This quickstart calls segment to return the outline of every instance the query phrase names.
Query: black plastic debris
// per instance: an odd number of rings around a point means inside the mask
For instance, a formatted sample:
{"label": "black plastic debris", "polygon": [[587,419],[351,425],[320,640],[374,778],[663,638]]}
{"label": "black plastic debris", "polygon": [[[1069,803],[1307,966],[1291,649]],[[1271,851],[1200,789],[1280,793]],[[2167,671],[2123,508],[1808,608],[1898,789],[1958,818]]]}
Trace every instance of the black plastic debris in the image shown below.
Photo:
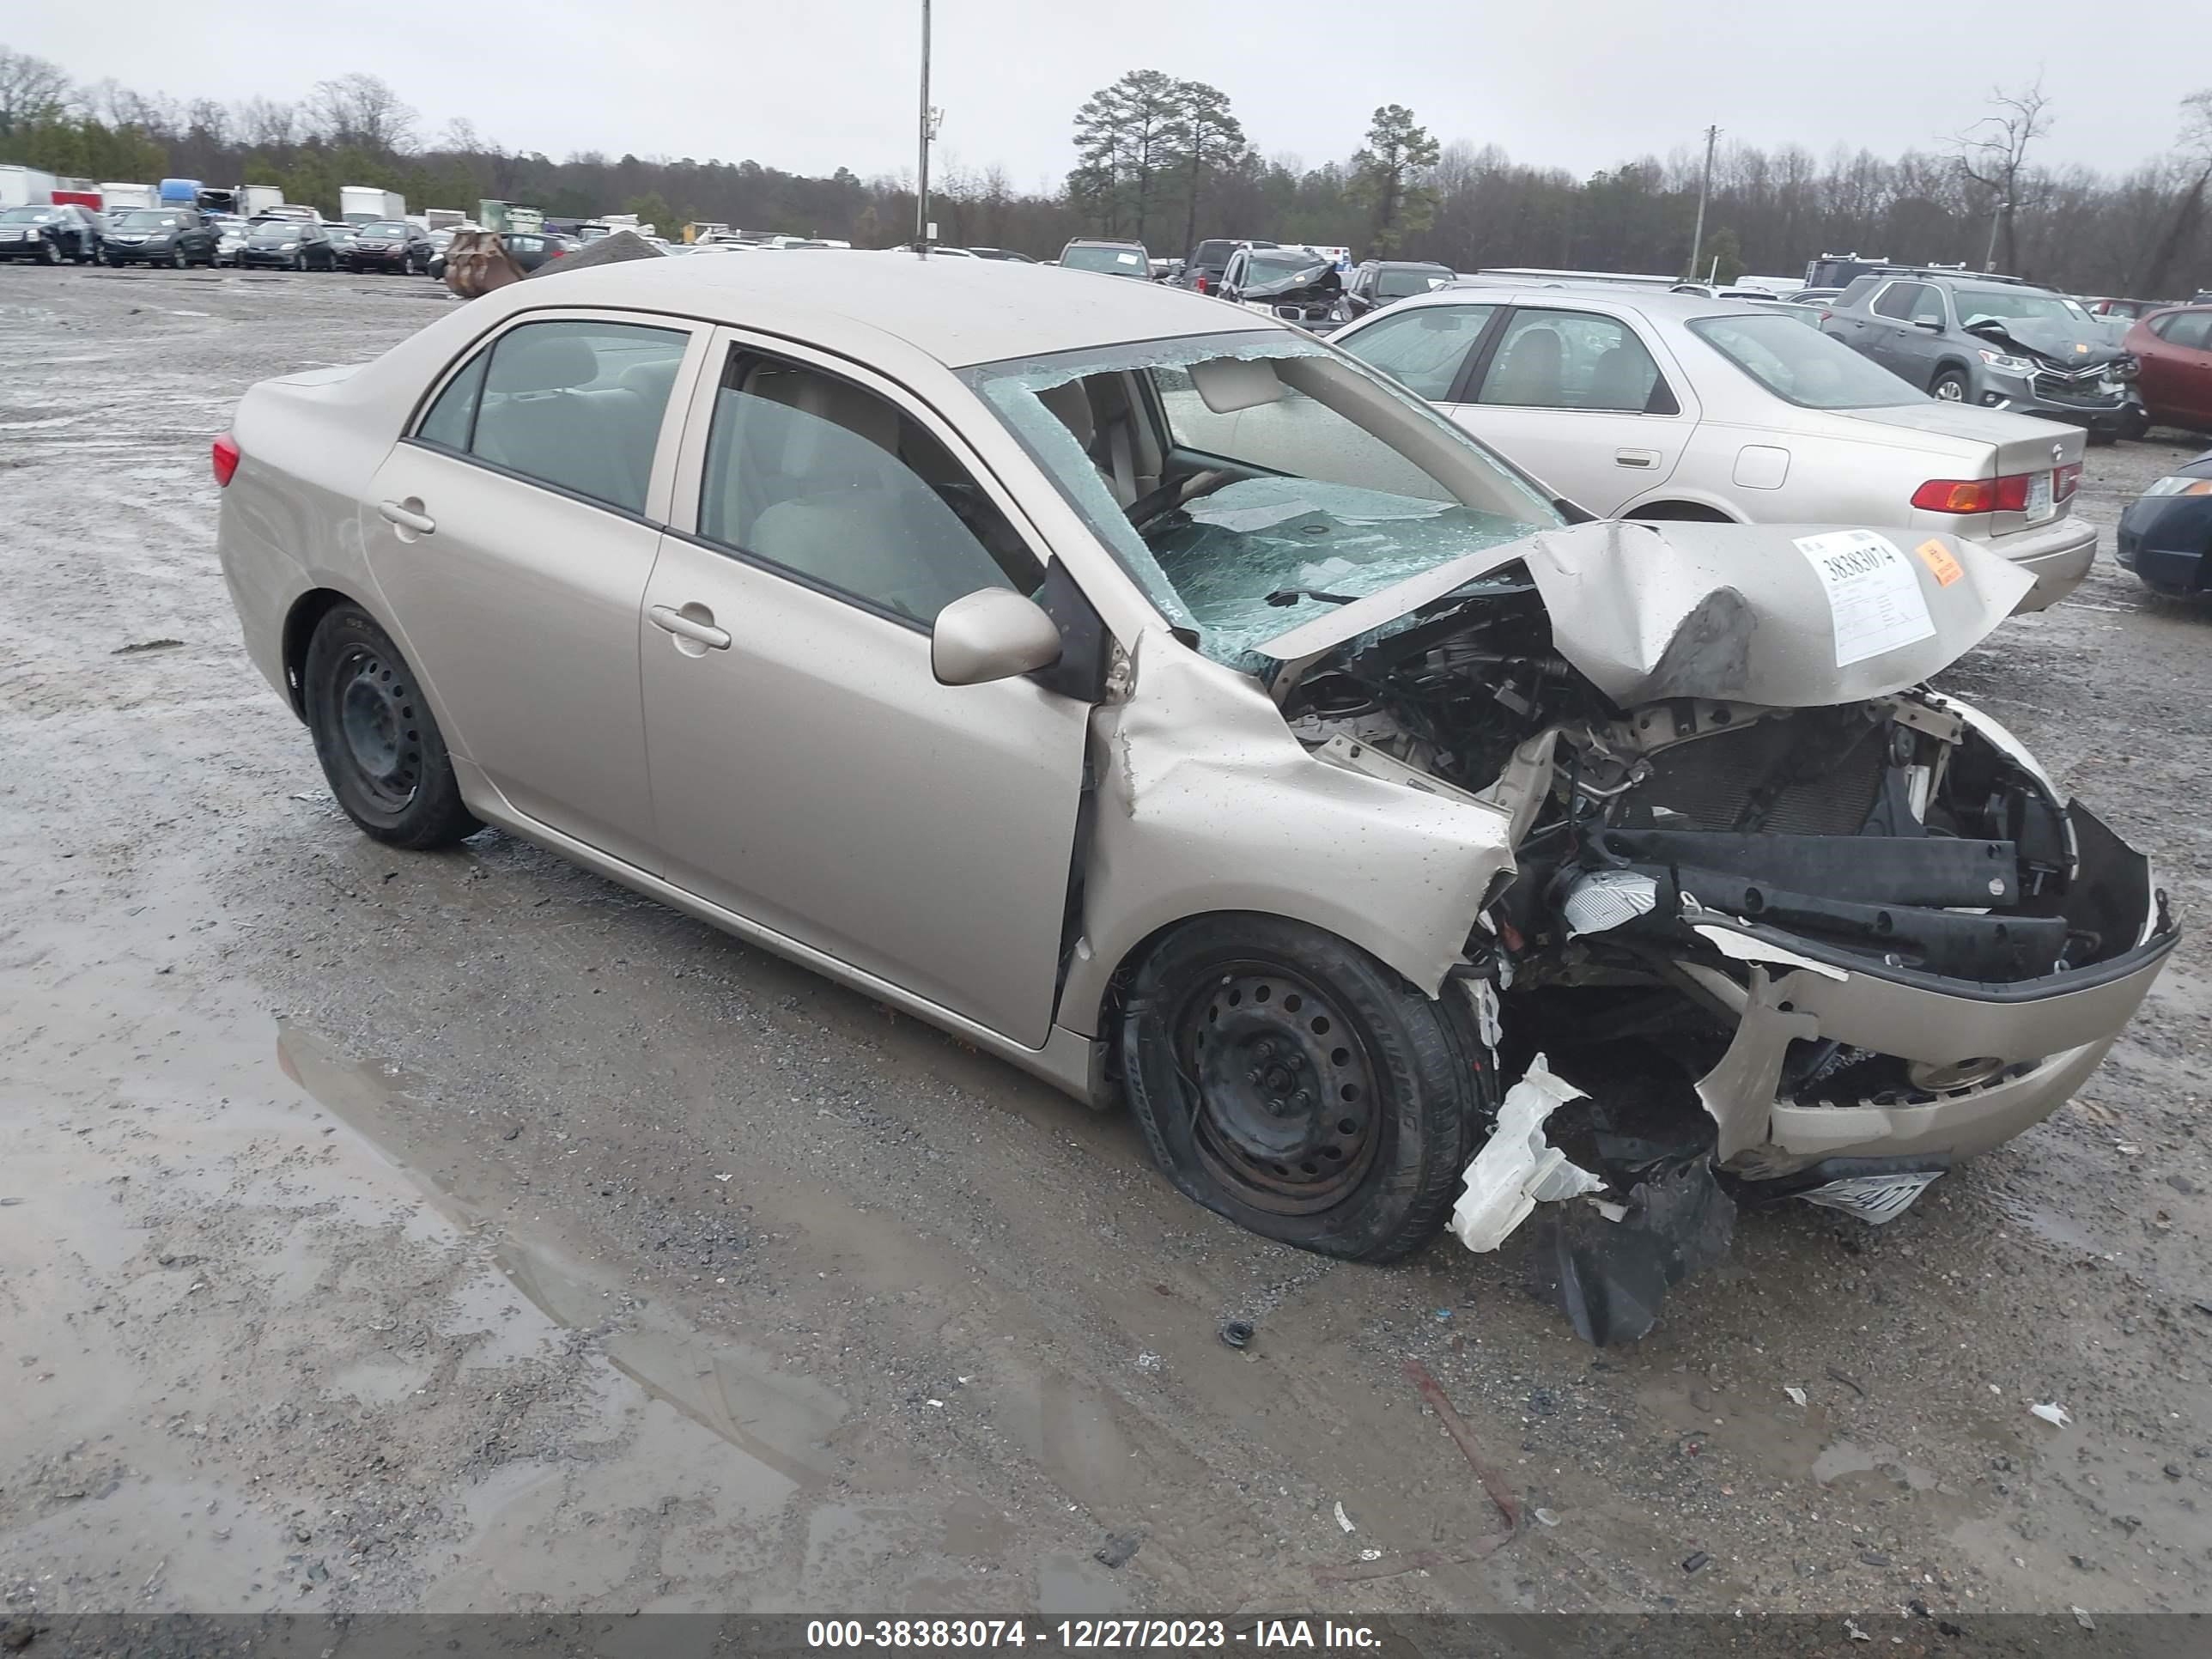
{"label": "black plastic debris", "polygon": [[1588,1203],[1544,1206],[1530,1224],[1536,1229],[1529,1257],[1530,1285],[1540,1297],[1563,1309],[1583,1339],[1600,1347],[1635,1340],[1652,1328],[1667,1288],[1723,1258],[1732,1237],[1736,1207],[1716,1181],[1711,1164],[1701,1158],[1656,1174],[1630,1189],[1622,1218],[1613,1222]]}
{"label": "black plastic debris", "polygon": [[1138,1553],[1141,1541],[1138,1535],[1131,1534],[1109,1534],[1104,1543],[1094,1553],[1094,1559],[1109,1569],[1118,1569],[1125,1565]]}
{"label": "black plastic debris", "polygon": [[1708,1553],[1698,1551],[1686,1558],[1682,1564],[1682,1571],[1686,1574],[1693,1574],[1707,1565],[1711,1559]]}
{"label": "black plastic debris", "polygon": [[1252,1340],[1255,1334],[1254,1326],[1248,1322],[1232,1320],[1224,1322],[1219,1328],[1220,1340],[1231,1349],[1243,1350]]}

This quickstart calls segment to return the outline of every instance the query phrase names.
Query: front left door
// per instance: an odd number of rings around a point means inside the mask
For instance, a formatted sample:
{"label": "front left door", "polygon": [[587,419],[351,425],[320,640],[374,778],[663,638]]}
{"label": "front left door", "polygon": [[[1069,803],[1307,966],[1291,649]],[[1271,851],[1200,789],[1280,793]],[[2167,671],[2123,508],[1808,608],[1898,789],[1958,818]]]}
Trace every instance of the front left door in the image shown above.
{"label": "front left door", "polygon": [[847,362],[725,334],[696,393],[672,517],[647,588],[639,631],[653,801],[669,878],[706,900],[1034,1048],[1049,1032],[1091,708],[1025,677],[973,686],[940,686],[930,667],[930,625],[944,604],[987,586],[1036,592],[1044,564],[1010,496],[977,465],[949,426],[903,390]]}
{"label": "front left door", "polygon": [[684,400],[674,394],[696,332],[682,324],[647,325],[629,313],[527,313],[459,365],[379,471],[359,518],[368,564],[402,650],[432,691],[451,746],[525,817],[645,870],[657,867],[638,679],[637,619],[657,549]]}
{"label": "front left door", "polygon": [[1471,401],[1446,405],[1452,418],[1559,494],[1599,516],[1612,516],[1665,481],[1674,472],[1697,421],[1695,412],[1666,375],[1648,345],[1626,317],[1565,308],[1522,305],[1514,310],[1484,351]]}

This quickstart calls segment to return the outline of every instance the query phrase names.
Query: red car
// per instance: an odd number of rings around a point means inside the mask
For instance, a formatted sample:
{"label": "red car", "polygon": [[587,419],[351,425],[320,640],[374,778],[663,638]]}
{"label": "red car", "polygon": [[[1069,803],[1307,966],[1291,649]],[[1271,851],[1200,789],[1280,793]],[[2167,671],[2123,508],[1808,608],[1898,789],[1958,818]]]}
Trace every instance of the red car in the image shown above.
{"label": "red car", "polygon": [[2212,432],[2212,305],[2160,308],[2137,320],[2124,336],[2122,346],[2139,362],[2137,392],[2154,422]]}

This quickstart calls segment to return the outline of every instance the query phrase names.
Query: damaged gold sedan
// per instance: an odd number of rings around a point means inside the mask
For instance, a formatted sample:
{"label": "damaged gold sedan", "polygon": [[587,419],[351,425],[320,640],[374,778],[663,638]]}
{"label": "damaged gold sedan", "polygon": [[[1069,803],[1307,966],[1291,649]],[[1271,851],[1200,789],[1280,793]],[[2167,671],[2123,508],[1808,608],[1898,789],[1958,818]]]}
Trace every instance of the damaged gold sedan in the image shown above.
{"label": "damaged gold sedan", "polygon": [[1398,386],[1302,331],[1192,294],[982,262],[829,252],[799,261],[646,261],[503,289],[446,317],[374,363],[255,387],[217,448],[223,560],[253,658],[307,723],[336,799],[371,836],[426,848],[494,823],[936,1023],[1103,1107],[1126,1099],[1170,1179],[1200,1203],[1273,1238],[1346,1258],[1388,1260],[1449,1228],[1476,1250],[1533,1225],[1540,1279],[1593,1340],[1647,1329],[1665,1286],[1724,1249],[1737,1205],[1799,1196],[1886,1220],[1952,1164],[2037,1123],[2080,1085],[2134,1012],[2176,939],[2146,860],[2069,800],[2002,728],[1924,683],[2002,622],[2028,580],[1967,542],[1836,528],[1589,522]]}

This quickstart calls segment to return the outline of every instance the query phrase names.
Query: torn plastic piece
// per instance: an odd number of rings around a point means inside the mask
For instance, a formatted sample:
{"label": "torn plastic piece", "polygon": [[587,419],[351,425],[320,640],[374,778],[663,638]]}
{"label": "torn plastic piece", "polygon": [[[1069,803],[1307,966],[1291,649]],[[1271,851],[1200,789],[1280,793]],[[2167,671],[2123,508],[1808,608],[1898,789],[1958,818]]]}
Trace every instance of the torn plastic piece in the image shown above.
{"label": "torn plastic piece", "polygon": [[1940,1169],[1843,1177],[1797,1194],[1809,1203],[1848,1212],[1875,1225],[1884,1224],[1905,1212],[1924,1190],[1944,1172]]}
{"label": "torn plastic piece", "polygon": [[1583,876],[1568,891],[1559,908],[1568,926],[1568,939],[1609,931],[1651,912],[1657,902],[1657,884],[1650,876],[1625,869],[1604,869]]}
{"label": "torn plastic piece", "polygon": [[1849,980],[1850,975],[1841,968],[1808,957],[1783,947],[1723,927],[1698,923],[1692,930],[1731,959],[1803,969],[1842,982]]}
{"label": "torn plastic piece", "polygon": [[1802,1408],[1808,1404],[1808,1396],[1806,1390],[1802,1388],[1792,1385],[1784,1387],[1783,1391],[1795,1405]]}
{"label": "torn plastic piece", "polygon": [[1349,1517],[1340,1499],[1334,1505],[1334,1517],[1340,1528],[1347,1534],[1356,1530],[1355,1525]]}
{"label": "torn plastic piece", "polygon": [[1454,1207],[1449,1224],[1454,1234],[1471,1250],[1486,1252],[1497,1249],[1530,1213],[1538,1201],[1553,1202],[1601,1189],[1601,1181],[1575,1164],[1544,1139],[1543,1122],[1562,1104],[1587,1097],[1583,1091],[1557,1076],[1540,1053],[1500,1103],[1497,1128],[1464,1171],[1464,1190]]}
{"label": "torn plastic piece", "polygon": [[2072,1421],[2070,1414],[2063,1406],[2053,1402],[2032,1404],[2029,1409],[2031,1414],[2055,1426],[2066,1426]]}
{"label": "torn plastic piece", "polygon": [[1731,1240],[1736,1207],[1718,1185],[1709,1161],[1703,1158],[1638,1184],[1628,1194],[1627,1214],[1617,1224],[1606,1221],[1589,1205],[1554,1206],[1539,1219],[1544,1233],[1530,1251],[1531,1285],[1539,1295],[1563,1309],[1583,1339],[1600,1346],[1637,1340],[1650,1329],[1667,1287],[1720,1260]]}

